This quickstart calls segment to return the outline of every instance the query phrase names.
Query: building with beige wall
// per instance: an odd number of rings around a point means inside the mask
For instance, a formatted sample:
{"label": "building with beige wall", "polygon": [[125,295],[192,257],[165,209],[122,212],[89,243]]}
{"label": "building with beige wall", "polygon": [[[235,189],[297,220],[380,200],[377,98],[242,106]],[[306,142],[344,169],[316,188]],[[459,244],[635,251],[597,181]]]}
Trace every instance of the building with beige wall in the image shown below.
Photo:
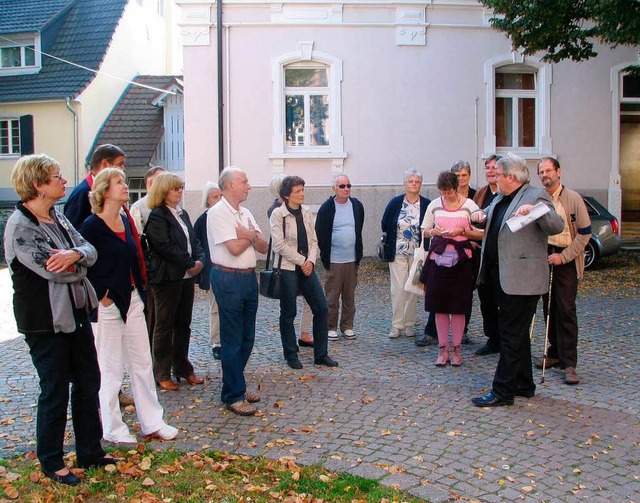
{"label": "building with beige wall", "polygon": [[[2,5],[10,10],[0,15],[0,50],[3,56],[0,71],[0,200],[14,200],[16,196],[10,186],[10,172],[20,155],[33,152],[45,152],[60,161],[69,190],[86,175],[85,166],[101,128],[132,80],[139,74],[164,74],[181,73],[182,52],[175,32],[177,7],[172,0],[51,0],[47,2],[35,2],[28,0],[16,0]],[[20,117],[29,118],[27,122],[20,122]],[[29,134],[21,130],[30,126]]]}

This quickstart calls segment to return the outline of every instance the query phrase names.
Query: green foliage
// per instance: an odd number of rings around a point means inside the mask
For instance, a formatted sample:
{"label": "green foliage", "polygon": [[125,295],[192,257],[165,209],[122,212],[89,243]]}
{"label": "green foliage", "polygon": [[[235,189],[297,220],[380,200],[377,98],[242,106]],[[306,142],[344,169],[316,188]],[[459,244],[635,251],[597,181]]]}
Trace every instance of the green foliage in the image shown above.
{"label": "green foliage", "polygon": [[481,0],[482,4],[492,9],[497,17],[491,19],[492,26],[510,37],[514,48],[522,48],[529,55],[539,52],[544,52],[543,61],[556,62],[567,59],[578,61],[584,61],[597,55],[593,45],[595,41],[611,46],[640,44],[640,1],[633,0]]}

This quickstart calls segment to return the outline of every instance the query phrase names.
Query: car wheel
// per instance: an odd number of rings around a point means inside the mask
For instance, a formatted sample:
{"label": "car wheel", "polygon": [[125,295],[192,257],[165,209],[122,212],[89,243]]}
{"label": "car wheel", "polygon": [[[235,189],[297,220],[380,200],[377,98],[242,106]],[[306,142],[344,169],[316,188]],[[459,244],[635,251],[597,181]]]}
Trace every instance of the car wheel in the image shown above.
{"label": "car wheel", "polygon": [[589,269],[594,263],[596,259],[598,254],[596,245],[593,241],[589,241],[585,248],[585,269]]}

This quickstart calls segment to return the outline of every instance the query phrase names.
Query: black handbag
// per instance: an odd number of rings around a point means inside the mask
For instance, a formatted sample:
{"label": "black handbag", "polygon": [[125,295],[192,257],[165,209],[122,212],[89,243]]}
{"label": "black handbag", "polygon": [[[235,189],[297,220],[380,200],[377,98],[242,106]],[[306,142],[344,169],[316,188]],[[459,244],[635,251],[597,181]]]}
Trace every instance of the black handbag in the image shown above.
{"label": "black handbag", "polygon": [[[267,260],[264,271],[260,271],[259,278],[259,293],[267,298],[280,299],[280,291],[281,269],[282,255],[279,256],[278,266],[271,269],[270,268],[272,257],[272,238],[270,237],[267,256]],[[284,238],[285,225],[285,221],[283,216],[283,236]]]}

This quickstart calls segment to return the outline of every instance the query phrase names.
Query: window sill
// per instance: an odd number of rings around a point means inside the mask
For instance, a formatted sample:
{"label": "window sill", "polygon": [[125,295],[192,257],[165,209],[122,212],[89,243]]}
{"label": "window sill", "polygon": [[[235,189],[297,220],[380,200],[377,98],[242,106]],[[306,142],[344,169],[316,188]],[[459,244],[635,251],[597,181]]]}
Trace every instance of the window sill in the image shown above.
{"label": "window sill", "polygon": [[[544,157],[556,157],[552,152],[540,152],[534,149],[514,148],[505,148],[501,147],[496,149],[496,153],[503,156],[510,152],[523,158],[526,160],[539,160]],[[486,159],[490,154],[485,153],[482,157]]]}
{"label": "window sill", "polygon": [[294,152],[272,153],[268,155],[269,159],[347,159],[347,154],[343,152],[318,152],[302,151],[300,152]]}

